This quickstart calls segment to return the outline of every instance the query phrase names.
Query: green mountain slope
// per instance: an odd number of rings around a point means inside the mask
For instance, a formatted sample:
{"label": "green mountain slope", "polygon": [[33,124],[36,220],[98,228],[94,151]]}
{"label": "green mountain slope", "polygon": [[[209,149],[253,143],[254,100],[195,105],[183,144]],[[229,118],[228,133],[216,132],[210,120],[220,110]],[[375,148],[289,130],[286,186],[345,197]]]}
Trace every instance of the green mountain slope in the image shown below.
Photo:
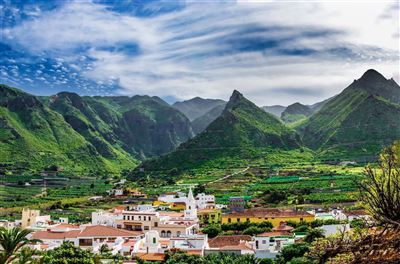
{"label": "green mountain slope", "polygon": [[158,97],[140,96],[127,97],[123,96],[117,97],[81,97],[76,94],[63,92],[49,98],[48,103],[51,108],[63,115],[66,121],[79,133],[95,146],[98,151],[104,155],[114,155],[112,148],[115,148],[122,152],[126,152],[140,159],[161,155],[166,153],[174,149],[181,143],[193,136],[189,120],[181,113],[170,106]]}
{"label": "green mountain slope", "polygon": [[368,70],[360,79],[355,81],[340,94],[331,99],[317,112],[313,115],[305,122],[298,127],[303,136],[303,140],[307,146],[320,151],[324,157],[333,159],[342,158],[372,158],[376,156],[381,148],[397,139],[400,139],[400,105],[397,104],[400,93],[400,87],[392,80],[387,80],[381,75],[373,70]]}
{"label": "green mountain slope", "polygon": [[219,105],[225,105],[226,103],[225,101],[217,99],[205,99],[198,97],[196,97],[189,100],[173,103],[173,107],[177,109],[181,112],[192,121],[202,116],[215,107]]}
{"label": "green mountain slope", "polygon": [[[111,124],[115,138],[121,142],[124,149],[130,153],[141,158],[145,158],[157,156],[170,152],[182,143],[186,141],[194,135],[190,126],[190,122],[185,116],[158,97],[140,96],[134,96],[132,97],[100,97],[86,98],[91,106],[99,112],[99,116],[103,119],[105,123]],[[116,113],[112,113],[102,110],[103,107],[114,109]]]}
{"label": "green mountain slope", "polygon": [[74,130],[72,126],[65,122],[64,117],[53,111],[46,106],[36,97],[13,88],[4,85],[0,85],[0,148],[1,150],[0,161],[5,167],[9,167],[25,169],[40,170],[51,165],[58,165],[64,167],[65,171],[76,172],[108,172],[115,173],[119,171],[123,168],[132,168],[135,164],[135,160],[131,157],[123,155],[123,153],[115,152],[115,156],[104,156],[99,153],[94,145],[88,141],[80,134]]}
{"label": "green mountain slope", "polygon": [[290,123],[298,121],[307,117],[311,115],[313,111],[312,110],[311,108],[298,102],[291,105],[290,105],[283,111],[281,115],[281,119],[286,123]]}
{"label": "green mountain slope", "polygon": [[[162,177],[166,178],[184,173],[189,171],[200,170],[203,168],[229,168],[241,166],[247,166],[251,163],[274,164],[289,162],[295,159],[302,160],[310,157],[310,152],[305,152],[301,147],[301,143],[298,135],[295,131],[288,128],[279,120],[271,114],[267,113],[245,98],[239,92],[234,91],[222,114],[207,127],[204,131],[180,146],[174,151],[157,159],[150,160],[143,162],[141,166],[132,173],[133,177]],[[294,159],[289,158],[296,156]]]}
{"label": "green mountain slope", "polygon": [[225,108],[225,105],[218,105],[203,115],[197,118],[191,122],[191,125],[193,130],[195,134],[197,134],[201,132],[210,124],[217,118],[219,117]]}
{"label": "green mountain slope", "polygon": [[271,106],[263,106],[262,109],[268,113],[275,115],[275,116],[280,118],[282,113],[286,108],[285,106],[277,105],[273,105]]}

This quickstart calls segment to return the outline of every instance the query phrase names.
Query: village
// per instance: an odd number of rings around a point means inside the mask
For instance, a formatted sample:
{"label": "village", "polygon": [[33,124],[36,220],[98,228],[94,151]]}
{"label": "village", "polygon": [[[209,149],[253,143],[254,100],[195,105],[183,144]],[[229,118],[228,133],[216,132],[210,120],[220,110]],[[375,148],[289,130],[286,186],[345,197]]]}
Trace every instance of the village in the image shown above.
{"label": "village", "polygon": [[[162,194],[152,203],[132,204],[119,205],[110,210],[97,210],[91,213],[91,222],[78,224],[74,223],[69,223],[68,218],[53,219],[51,215],[41,215],[39,210],[23,209],[21,219],[14,221],[1,221],[0,226],[11,228],[17,226],[34,231],[29,235],[29,239],[36,239],[41,242],[29,244],[32,249],[47,251],[58,247],[66,241],[70,241],[76,246],[98,253],[107,248],[113,256],[118,254],[131,259],[135,257],[145,261],[163,261],[168,250],[179,250],[189,254],[205,256],[215,253],[224,253],[238,255],[251,254],[260,259],[274,259],[278,257],[283,249],[287,246],[302,242],[308,234],[303,227],[309,225],[318,227],[325,237],[340,232],[347,232],[352,229],[351,222],[359,220],[370,221],[370,217],[362,210],[345,210],[337,208],[326,210],[319,208],[312,208],[308,210],[300,210],[284,208],[248,208],[245,197],[230,197],[228,205],[217,204],[213,195],[201,193],[194,195],[190,187],[187,193],[181,192]],[[108,194],[115,196],[122,195],[121,191],[117,189]],[[227,230],[221,231],[221,226]],[[95,199],[100,197],[91,197]]]}

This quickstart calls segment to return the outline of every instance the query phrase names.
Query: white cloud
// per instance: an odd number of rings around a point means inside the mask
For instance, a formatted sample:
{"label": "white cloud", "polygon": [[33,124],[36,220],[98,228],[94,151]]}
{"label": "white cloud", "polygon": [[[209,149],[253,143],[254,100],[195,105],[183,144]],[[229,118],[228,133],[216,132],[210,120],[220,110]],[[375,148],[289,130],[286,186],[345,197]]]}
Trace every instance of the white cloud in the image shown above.
{"label": "white cloud", "polygon": [[[86,77],[98,82],[107,83],[119,82],[121,94],[146,94],[162,96],[174,96],[181,99],[187,99],[196,96],[227,99],[233,89],[238,89],[259,105],[272,104],[289,104],[295,102],[312,103],[334,95],[369,68],[376,68],[389,78],[393,76],[399,81],[398,65],[399,61],[398,53],[399,39],[392,36],[398,34],[399,17],[388,8],[389,4],[380,2],[297,2],[259,2],[252,1],[232,4],[190,3],[184,8],[161,15],[148,17],[137,17],[110,11],[104,6],[91,3],[71,3],[50,12],[42,12],[40,17],[6,30],[5,35],[8,40],[34,53],[46,53],[62,57]],[[280,49],[312,49],[314,53],[307,55],[280,54]],[[136,43],[140,49],[135,55],[119,49],[106,49],[110,47],[120,47],[129,43]],[[268,46],[264,49],[240,49],[247,39]],[[78,62],[92,59],[93,63],[82,68]],[[158,10],[158,5],[150,5],[149,10]],[[274,41],[278,41],[280,45],[274,46]],[[389,16],[381,16],[389,12]]]}

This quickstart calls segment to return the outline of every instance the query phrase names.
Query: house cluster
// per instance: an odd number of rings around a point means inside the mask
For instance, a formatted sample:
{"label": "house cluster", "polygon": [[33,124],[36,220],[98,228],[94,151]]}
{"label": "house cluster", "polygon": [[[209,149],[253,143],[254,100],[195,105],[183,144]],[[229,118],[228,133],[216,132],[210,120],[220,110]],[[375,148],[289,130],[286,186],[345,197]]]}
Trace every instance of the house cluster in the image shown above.
{"label": "house cluster", "polygon": [[[31,245],[34,249],[47,250],[58,247],[65,241],[71,241],[74,245],[91,250],[96,253],[106,244],[113,254],[120,254],[126,256],[135,256],[147,261],[160,261],[164,259],[166,250],[178,249],[191,254],[206,255],[219,252],[235,254],[253,254],[260,258],[275,258],[285,246],[298,242],[304,237],[304,233],[293,232],[293,228],[287,225],[287,221],[312,221],[321,216],[322,212],[312,211],[311,212],[277,209],[246,209],[241,207],[242,201],[237,196],[233,200],[234,206],[229,206],[230,213],[222,214],[222,206],[218,206],[215,202],[215,197],[211,195],[199,194],[195,197],[190,189],[187,195],[182,193],[161,195],[153,204],[119,206],[110,211],[96,211],[92,213],[91,223],[78,225],[68,223],[67,219],[50,220],[50,216],[41,216],[39,211],[26,209],[22,213],[21,221],[14,223],[35,231],[30,236],[43,242]],[[259,223],[267,220],[273,224],[273,231],[251,236],[243,235],[221,236],[210,238],[205,234],[201,234],[201,226],[212,223],[220,223],[224,224],[242,222]],[[361,212],[353,213],[332,211],[332,217],[364,217],[365,213]],[[348,225],[332,225],[321,227],[329,234],[348,229]]]}

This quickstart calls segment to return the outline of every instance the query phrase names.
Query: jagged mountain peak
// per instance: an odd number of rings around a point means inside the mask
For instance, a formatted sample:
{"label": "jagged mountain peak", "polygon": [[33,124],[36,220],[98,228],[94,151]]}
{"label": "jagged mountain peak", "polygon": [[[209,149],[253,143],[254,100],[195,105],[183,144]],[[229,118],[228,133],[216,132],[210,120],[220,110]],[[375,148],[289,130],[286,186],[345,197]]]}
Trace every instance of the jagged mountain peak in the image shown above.
{"label": "jagged mountain peak", "polygon": [[362,76],[359,80],[364,81],[370,82],[373,81],[386,81],[387,79],[380,73],[374,69],[368,69]]}
{"label": "jagged mountain peak", "polygon": [[240,102],[244,100],[248,101],[239,91],[235,90],[234,90],[227,104],[226,109],[229,109],[236,106]]}

